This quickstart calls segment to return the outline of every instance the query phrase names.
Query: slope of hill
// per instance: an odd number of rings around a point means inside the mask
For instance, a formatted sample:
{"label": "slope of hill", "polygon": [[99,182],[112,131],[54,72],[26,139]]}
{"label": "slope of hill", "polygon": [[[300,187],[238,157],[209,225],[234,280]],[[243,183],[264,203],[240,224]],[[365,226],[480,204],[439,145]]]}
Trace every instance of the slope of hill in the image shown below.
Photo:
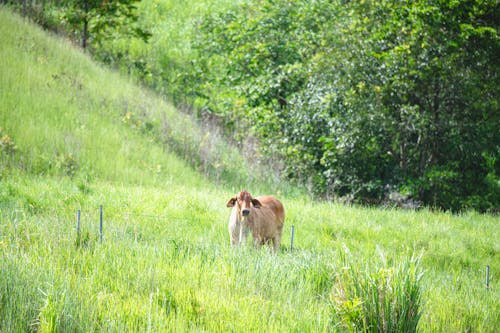
{"label": "slope of hill", "polygon": [[[424,332],[473,331],[494,332],[500,319],[500,292],[496,276],[500,269],[499,218],[471,213],[458,216],[427,211],[417,212],[348,207],[330,203],[316,203],[293,192],[284,184],[280,189],[253,180],[263,178],[256,172],[245,173],[245,161],[230,147],[199,130],[199,126],[161,99],[113,72],[98,66],[66,41],[50,36],[0,6],[0,332],[80,332],[103,331],[123,332],[254,331],[381,331],[418,329]],[[251,191],[280,195],[288,212],[281,253],[275,257],[265,250],[229,249],[226,223],[229,213],[224,203],[241,186],[249,186]],[[484,287],[484,268],[489,264],[492,274],[489,291]],[[295,226],[295,251],[289,251],[291,225]],[[99,232],[99,205],[103,206],[103,233]],[[76,211],[81,210],[80,231],[76,230]],[[194,160],[185,162],[173,152]]]}

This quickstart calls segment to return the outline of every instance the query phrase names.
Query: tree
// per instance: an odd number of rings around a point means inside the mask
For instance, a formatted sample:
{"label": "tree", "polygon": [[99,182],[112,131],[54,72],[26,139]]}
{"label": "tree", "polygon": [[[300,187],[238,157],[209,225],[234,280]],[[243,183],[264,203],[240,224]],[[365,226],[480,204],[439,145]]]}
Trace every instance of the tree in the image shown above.
{"label": "tree", "polygon": [[64,17],[66,21],[75,32],[79,32],[81,36],[81,42],[82,48],[87,49],[90,42],[94,44],[94,51],[99,50],[106,39],[112,38],[118,32],[123,35],[131,35],[147,41],[151,34],[137,25],[138,17],[135,10],[136,8],[135,4],[139,0],[119,0],[115,1],[105,0],[75,0],[67,2],[64,13]]}
{"label": "tree", "polygon": [[206,109],[221,115],[231,127],[234,119],[245,119],[241,133],[251,133],[257,137],[264,156],[279,155],[283,160],[284,173],[290,178],[310,185],[315,192],[329,196],[347,196],[359,201],[382,201],[390,190],[402,192],[428,205],[455,210],[470,207],[485,211],[497,209],[500,201],[500,149],[498,100],[500,83],[498,78],[500,45],[498,35],[499,13],[497,1],[442,1],[436,0],[397,2],[387,0],[351,2],[339,1],[269,1],[261,0],[205,20],[201,28],[202,34],[196,44],[200,57],[197,61],[198,95],[205,99]]}

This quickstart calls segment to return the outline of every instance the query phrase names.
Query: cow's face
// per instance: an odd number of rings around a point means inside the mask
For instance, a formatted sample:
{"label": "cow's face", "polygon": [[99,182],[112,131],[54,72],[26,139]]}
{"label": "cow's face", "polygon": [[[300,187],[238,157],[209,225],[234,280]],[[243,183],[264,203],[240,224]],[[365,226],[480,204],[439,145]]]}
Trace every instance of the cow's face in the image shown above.
{"label": "cow's face", "polygon": [[261,203],[256,199],[253,199],[250,193],[246,191],[242,191],[235,197],[230,199],[227,204],[227,207],[237,207],[239,214],[244,218],[248,217],[251,213],[252,209],[251,210],[252,206],[256,208],[261,207]]}

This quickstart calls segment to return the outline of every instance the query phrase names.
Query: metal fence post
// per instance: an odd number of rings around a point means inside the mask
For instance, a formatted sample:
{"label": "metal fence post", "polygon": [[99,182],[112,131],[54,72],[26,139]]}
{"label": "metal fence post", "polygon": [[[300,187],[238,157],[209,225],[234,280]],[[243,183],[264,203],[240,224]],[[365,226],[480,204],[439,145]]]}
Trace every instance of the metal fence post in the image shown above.
{"label": "metal fence post", "polygon": [[488,264],[486,267],[486,288],[489,289],[489,285],[490,271],[490,267]]}
{"label": "metal fence post", "polygon": [[102,243],[103,237],[103,206],[101,205],[99,206],[100,214],[100,218],[99,233],[99,237],[100,243]]}
{"label": "metal fence post", "polygon": [[80,238],[80,223],[81,211],[79,210],[77,210],[77,227],[76,225],[77,233],[77,240],[81,239]]}

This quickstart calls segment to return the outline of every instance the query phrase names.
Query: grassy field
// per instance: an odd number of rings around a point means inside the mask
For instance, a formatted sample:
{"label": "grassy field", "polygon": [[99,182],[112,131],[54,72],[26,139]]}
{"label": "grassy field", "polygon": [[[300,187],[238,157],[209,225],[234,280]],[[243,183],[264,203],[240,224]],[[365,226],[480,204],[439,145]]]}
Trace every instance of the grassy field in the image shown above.
{"label": "grassy field", "polygon": [[[471,212],[458,215],[439,212],[349,207],[334,203],[316,202],[289,185],[266,179],[261,171],[245,172],[246,162],[219,137],[206,133],[197,123],[177,112],[171,105],[113,72],[94,64],[88,57],[63,40],[48,35],[5,9],[0,7],[0,303],[0,332],[193,332],[228,332],[411,331],[416,320],[420,332],[496,332],[500,321],[500,291],[498,287],[500,239],[500,218]],[[281,251],[275,256],[265,249],[258,251],[248,247],[230,250],[227,229],[227,199],[244,186],[255,194],[273,194],[281,198],[288,213]],[[99,240],[99,204],[104,208],[103,241]],[[295,226],[295,251],[289,250],[291,224]],[[485,265],[491,268],[490,290],[485,287]],[[82,211],[80,236],[76,232],[76,210]]]}

